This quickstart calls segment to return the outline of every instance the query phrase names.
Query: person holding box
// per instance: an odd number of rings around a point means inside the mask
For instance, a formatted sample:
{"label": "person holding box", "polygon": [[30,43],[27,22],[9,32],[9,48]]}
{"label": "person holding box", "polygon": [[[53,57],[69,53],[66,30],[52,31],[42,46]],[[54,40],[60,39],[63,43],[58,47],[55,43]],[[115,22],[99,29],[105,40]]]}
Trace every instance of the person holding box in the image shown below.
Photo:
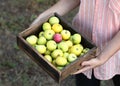
{"label": "person holding box", "polygon": [[46,16],[48,17],[54,14],[55,12],[62,16],[68,13],[75,8],[79,6],[79,8],[78,12],[75,16],[73,20],[73,25],[77,31],[81,33],[83,35],[89,40],[90,40],[96,45],[98,49],[97,48],[96,58],[90,59],[92,60],[82,62],[81,66],[83,66],[83,68],[75,73],[73,73],[76,77],[76,86],[100,86],[100,81],[103,80],[107,80],[112,79],[114,83],[115,86],[120,86],[120,0],[59,0],[58,2],[48,9],[46,10],[38,16],[38,18],[32,23],[30,27],[31,27],[40,23],[41,19],[45,18]]}

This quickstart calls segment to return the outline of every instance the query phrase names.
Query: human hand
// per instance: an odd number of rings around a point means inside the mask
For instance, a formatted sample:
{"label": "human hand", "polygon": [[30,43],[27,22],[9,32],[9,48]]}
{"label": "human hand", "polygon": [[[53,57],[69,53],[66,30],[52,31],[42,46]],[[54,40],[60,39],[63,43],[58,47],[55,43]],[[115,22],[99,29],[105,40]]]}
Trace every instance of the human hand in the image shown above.
{"label": "human hand", "polygon": [[78,74],[90,69],[92,69],[101,65],[104,64],[104,61],[100,59],[96,58],[95,58],[91,59],[92,60],[82,62],[82,64],[80,66],[84,67],[83,68],[72,74],[75,75],[73,74]]}

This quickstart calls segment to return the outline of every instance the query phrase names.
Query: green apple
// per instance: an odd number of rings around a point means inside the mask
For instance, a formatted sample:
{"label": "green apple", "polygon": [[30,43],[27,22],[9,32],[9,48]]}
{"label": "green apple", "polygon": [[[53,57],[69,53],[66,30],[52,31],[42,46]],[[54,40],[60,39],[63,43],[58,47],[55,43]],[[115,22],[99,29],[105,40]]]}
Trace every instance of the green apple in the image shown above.
{"label": "green apple", "polygon": [[68,45],[63,41],[58,44],[58,49],[60,49],[64,52],[67,52],[68,50]]}
{"label": "green apple", "polygon": [[67,59],[69,62],[72,62],[76,60],[77,58],[77,56],[76,55],[71,53],[71,55],[70,53]]}
{"label": "green apple", "polygon": [[54,39],[53,38],[53,37],[55,33],[53,30],[45,30],[44,33],[44,37],[48,40]]}
{"label": "green apple", "polygon": [[58,23],[52,25],[52,30],[56,33],[60,33],[63,29],[62,25],[60,24],[56,24]]}
{"label": "green apple", "polygon": [[84,48],[82,52],[85,53],[86,53],[91,49],[87,48]]}
{"label": "green apple", "polygon": [[46,45],[48,50],[52,51],[56,49],[57,47],[57,45],[55,41],[51,40],[47,41],[47,44]]}
{"label": "green apple", "polygon": [[45,37],[44,36],[40,36],[38,39],[37,43],[40,45],[45,45],[47,41]]}
{"label": "green apple", "polygon": [[73,46],[73,42],[70,40],[66,40],[68,41],[65,41],[69,48]]}
{"label": "green apple", "polygon": [[81,52],[80,56],[84,55],[86,53]]}
{"label": "green apple", "polygon": [[39,37],[44,36],[44,31],[42,31],[39,33]]}
{"label": "green apple", "polygon": [[55,59],[57,60],[55,60],[57,65],[60,66],[65,66],[67,63],[67,59],[63,57],[60,56]]}
{"label": "green apple", "polygon": [[42,28],[44,31],[47,30],[51,30],[51,26],[50,23],[46,22],[44,22],[42,26]]}
{"label": "green apple", "polygon": [[52,58],[55,59],[59,56],[63,56],[63,54],[62,50],[58,49],[54,50],[51,54]]}
{"label": "green apple", "polygon": [[90,49],[88,48],[84,48],[80,55],[83,55],[87,53]]}
{"label": "green apple", "polygon": [[36,35],[31,35],[27,37],[26,40],[30,45],[34,46],[37,42],[38,39]]}
{"label": "green apple", "polygon": [[[71,42],[72,40],[72,44],[73,43],[72,36],[74,35],[71,35],[69,39]],[[73,44],[73,45],[74,45],[75,44]]]}
{"label": "green apple", "polygon": [[44,58],[50,62],[52,62],[52,57],[49,55],[45,55]]}
{"label": "green apple", "polygon": [[64,58],[68,58],[69,54],[68,52],[65,52],[63,55]]}
{"label": "green apple", "polygon": [[51,53],[51,51],[47,49],[46,50],[45,55],[50,55]]}
{"label": "green apple", "polygon": [[57,66],[58,71],[59,70],[61,70],[65,67],[61,66]]}
{"label": "green apple", "polygon": [[80,55],[83,49],[83,47],[79,45],[75,45],[70,48],[70,53],[72,53],[78,56]]}
{"label": "green apple", "polygon": [[44,54],[46,51],[46,46],[44,45],[36,45],[35,48],[40,54]]}
{"label": "green apple", "polygon": [[63,40],[68,40],[70,38],[71,34],[69,30],[62,30],[61,33]]}
{"label": "green apple", "polygon": [[73,44],[79,44],[81,41],[81,35],[77,33],[72,35],[72,40]]}
{"label": "green apple", "polygon": [[71,63],[67,61],[67,62],[66,66],[70,64]]}
{"label": "green apple", "polygon": [[55,67],[57,66],[56,61],[56,59],[54,59],[53,58],[52,63]]}
{"label": "green apple", "polygon": [[49,18],[49,23],[52,25],[60,22],[59,18],[55,16],[53,16]]}

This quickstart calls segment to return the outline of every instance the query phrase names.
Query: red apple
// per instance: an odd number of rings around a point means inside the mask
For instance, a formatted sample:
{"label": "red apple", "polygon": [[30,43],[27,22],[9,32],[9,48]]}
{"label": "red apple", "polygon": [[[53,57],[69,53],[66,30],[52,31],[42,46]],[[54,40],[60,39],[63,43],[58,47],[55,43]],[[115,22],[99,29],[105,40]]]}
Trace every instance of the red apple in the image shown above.
{"label": "red apple", "polygon": [[62,41],[62,37],[61,34],[57,33],[55,34],[54,34],[53,38],[55,42],[59,43],[60,42]]}

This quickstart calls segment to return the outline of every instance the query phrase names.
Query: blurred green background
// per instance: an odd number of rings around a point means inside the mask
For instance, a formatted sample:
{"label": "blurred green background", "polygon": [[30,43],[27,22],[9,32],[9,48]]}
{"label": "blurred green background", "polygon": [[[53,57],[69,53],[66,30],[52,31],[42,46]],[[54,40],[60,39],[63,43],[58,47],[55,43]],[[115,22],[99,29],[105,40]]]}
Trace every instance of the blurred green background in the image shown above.
{"label": "blurred green background", "polygon": [[[16,38],[17,34],[24,30],[28,28],[29,26],[37,16],[45,10],[52,6],[53,4],[57,2],[57,0],[0,0],[0,86],[56,86],[60,85],[58,84],[44,71],[30,59],[29,58],[23,51],[18,48],[16,42]],[[69,78],[61,85],[66,86],[70,86],[71,83],[69,82],[73,81],[74,83],[74,79],[67,80],[69,79]],[[65,17],[69,17],[67,21],[71,21],[73,13],[70,13],[70,15],[66,15]],[[68,81],[68,85],[67,83]]]}

